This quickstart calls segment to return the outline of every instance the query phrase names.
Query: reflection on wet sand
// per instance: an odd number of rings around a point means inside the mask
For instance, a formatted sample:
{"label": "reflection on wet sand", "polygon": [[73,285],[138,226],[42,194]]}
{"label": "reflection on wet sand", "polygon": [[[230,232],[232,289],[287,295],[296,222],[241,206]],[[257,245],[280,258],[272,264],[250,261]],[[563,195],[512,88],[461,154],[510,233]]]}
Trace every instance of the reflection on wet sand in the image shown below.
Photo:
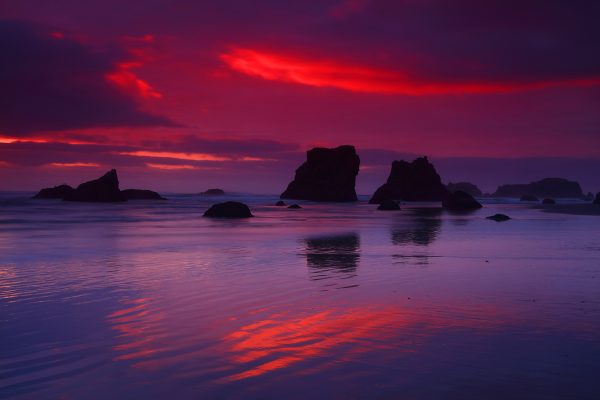
{"label": "reflection on wet sand", "polygon": [[[305,253],[312,280],[319,280],[332,278],[343,279],[348,279],[354,277],[359,263],[360,255],[360,236],[354,233],[340,235],[310,238],[305,240]],[[344,285],[345,288],[353,285]]]}
{"label": "reflection on wet sand", "polygon": [[[342,356],[345,360],[352,359],[356,354],[374,350],[378,347],[387,346],[385,340],[390,338],[396,329],[405,321],[400,313],[392,309],[382,310],[357,309],[339,310],[326,310],[302,316],[284,315],[274,315],[269,318],[240,328],[226,337],[226,342],[230,343],[233,363],[243,366],[242,371],[226,377],[225,381],[234,381],[257,376],[288,367],[293,364],[310,359],[330,355],[338,347],[353,345]],[[320,367],[325,368],[328,364],[324,362]],[[339,356],[336,361],[341,361]]]}
{"label": "reflection on wet sand", "polygon": [[466,318],[458,318],[420,311],[410,308],[383,306],[367,308],[360,307],[322,310],[311,314],[294,315],[290,313],[276,314],[265,319],[242,327],[225,337],[236,372],[222,379],[225,382],[240,380],[258,376],[279,370],[291,368],[297,363],[302,363],[295,372],[300,374],[321,372],[341,362],[349,362],[366,353],[375,354],[379,357],[397,358],[407,354],[413,354],[431,338],[440,332],[451,329],[494,330],[501,325],[509,324],[511,317],[509,313],[502,312],[504,318],[499,319],[500,310],[495,307],[488,307],[470,310],[475,314]]}
{"label": "reflection on wet sand", "polygon": [[426,246],[435,241],[442,225],[441,219],[442,209],[436,208],[417,208],[412,210],[409,221],[404,220],[402,225],[393,227],[391,233],[391,239],[393,244],[400,245],[412,244],[417,245]]}

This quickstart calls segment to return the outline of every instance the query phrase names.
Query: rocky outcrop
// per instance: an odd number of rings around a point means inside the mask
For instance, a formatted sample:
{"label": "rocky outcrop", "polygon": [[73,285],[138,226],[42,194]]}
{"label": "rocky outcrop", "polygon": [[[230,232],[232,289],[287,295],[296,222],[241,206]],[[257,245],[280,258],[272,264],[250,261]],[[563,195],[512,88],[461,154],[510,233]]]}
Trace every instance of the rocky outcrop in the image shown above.
{"label": "rocky outcrop", "polygon": [[75,190],[64,197],[64,201],[93,202],[122,202],[127,200],[119,188],[119,183],[116,170],[112,169],[100,178],[80,184]]}
{"label": "rocky outcrop", "polygon": [[534,202],[538,202],[539,200],[536,196],[529,194],[525,194],[520,197],[520,201]]}
{"label": "rocky outcrop", "polygon": [[482,206],[474,197],[467,193],[462,191],[457,191],[453,193],[446,193],[442,199],[442,203],[443,207],[449,210],[456,211],[465,211],[478,209],[482,207]]}
{"label": "rocky outcrop", "polygon": [[299,209],[303,208],[299,205],[297,204],[293,204],[287,207],[289,209]]}
{"label": "rocky outcrop", "polygon": [[203,217],[220,218],[246,218],[253,217],[252,213],[247,205],[239,202],[231,201],[226,202],[214,204],[204,213]]}
{"label": "rocky outcrop", "polygon": [[550,198],[545,198],[542,200],[542,204],[547,205],[551,205],[556,204],[556,201],[554,199]]}
{"label": "rocky outcrop", "polygon": [[533,182],[527,184],[512,184],[499,186],[495,193],[493,195],[496,197],[516,197],[518,198],[524,195],[531,195],[542,198],[543,197],[566,198],[579,198],[583,196],[583,193],[579,183],[560,178],[548,178]]}
{"label": "rocky outcrop", "polygon": [[491,216],[486,217],[486,219],[494,220],[495,221],[500,222],[509,220],[512,219],[508,216],[507,215],[498,213]]}
{"label": "rocky outcrop", "polygon": [[381,202],[377,208],[377,210],[387,211],[391,211],[400,210],[400,207],[397,201],[386,199]]}
{"label": "rocky outcrop", "polygon": [[277,201],[275,205],[276,206],[281,207],[286,206],[286,203],[285,202],[280,200],[281,201]]}
{"label": "rocky outcrop", "polygon": [[593,204],[600,205],[600,192],[598,193],[597,193],[595,198],[593,202]]}
{"label": "rocky outcrop", "polygon": [[296,170],[294,179],[280,197],[291,199],[334,202],[349,202],[357,200],[355,188],[356,177],[359,171],[360,160],[354,147],[345,145],[335,148],[313,148],[307,152],[307,160]]}
{"label": "rocky outcrop", "polygon": [[68,185],[64,184],[50,188],[45,188],[40,190],[33,198],[40,199],[62,199],[70,194],[76,190]]}
{"label": "rocky outcrop", "polygon": [[467,182],[459,182],[455,183],[447,183],[446,188],[449,192],[453,193],[457,191],[462,191],[467,193],[474,197],[482,197],[483,195],[482,191],[475,185],[471,183]]}
{"label": "rocky outcrop", "polygon": [[134,189],[127,189],[121,191],[127,200],[167,200],[156,192],[150,190]]}
{"label": "rocky outcrop", "polygon": [[209,189],[201,193],[201,195],[206,196],[216,196],[225,195],[225,191],[221,189],[215,188],[211,189]]}
{"label": "rocky outcrop", "polygon": [[375,204],[379,204],[385,200],[422,201],[440,201],[447,191],[433,165],[428,161],[427,157],[421,157],[410,163],[405,161],[393,161],[391,171],[386,183],[378,188],[368,203]]}

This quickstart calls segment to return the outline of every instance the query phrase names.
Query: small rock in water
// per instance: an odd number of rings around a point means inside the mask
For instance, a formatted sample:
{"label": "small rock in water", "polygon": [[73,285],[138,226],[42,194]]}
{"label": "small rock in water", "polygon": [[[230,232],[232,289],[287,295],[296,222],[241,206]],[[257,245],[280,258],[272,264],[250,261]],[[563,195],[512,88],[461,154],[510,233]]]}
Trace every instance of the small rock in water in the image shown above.
{"label": "small rock in water", "polygon": [[510,220],[511,218],[508,216],[507,215],[498,213],[494,215],[486,217],[486,219],[488,219],[493,220],[498,222]]}
{"label": "small rock in water", "polygon": [[209,189],[201,193],[201,195],[206,196],[218,196],[223,195],[225,194],[224,190],[217,188],[212,188],[214,189]]}
{"label": "small rock in water", "polygon": [[239,202],[231,201],[226,202],[214,204],[204,213],[203,217],[222,218],[246,218],[253,217],[252,213],[247,205]]}
{"label": "small rock in water", "polygon": [[383,199],[377,208],[377,210],[384,210],[389,211],[396,210],[400,210],[400,206],[399,205],[396,201],[389,199]]}
{"label": "small rock in water", "polygon": [[286,203],[285,202],[280,200],[281,201],[279,201],[274,205],[277,206],[281,207],[286,206]]}
{"label": "small rock in water", "polygon": [[551,205],[556,204],[556,201],[554,199],[550,198],[545,198],[544,200],[543,198],[542,204],[547,205]]}
{"label": "small rock in water", "polygon": [[302,207],[300,205],[296,204],[291,204],[293,205],[288,206],[288,209],[301,209]]}
{"label": "small rock in water", "polygon": [[443,207],[449,210],[458,211],[467,211],[482,208],[482,205],[472,196],[465,192],[461,191],[457,191],[453,193],[446,193],[442,199],[442,203]]}

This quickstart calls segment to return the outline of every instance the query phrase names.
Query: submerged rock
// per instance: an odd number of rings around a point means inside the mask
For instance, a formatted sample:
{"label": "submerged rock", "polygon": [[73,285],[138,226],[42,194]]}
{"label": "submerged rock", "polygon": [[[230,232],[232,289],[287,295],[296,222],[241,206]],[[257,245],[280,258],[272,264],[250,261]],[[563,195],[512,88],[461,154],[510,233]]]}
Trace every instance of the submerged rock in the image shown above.
{"label": "submerged rock", "polygon": [[221,189],[217,188],[212,188],[214,189],[209,189],[201,193],[201,195],[206,196],[216,196],[225,195],[225,191]]}
{"label": "submerged rock", "polygon": [[554,199],[550,198],[544,198],[542,202],[542,204],[547,205],[551,205],[556,204],[556,201]]}
{"label": "submerged rock", "polygon": [[504,214],[503,214],[498,213],[491,216],[486,217],[486,219],[494,220],[495,221],[499,222],[506,221],[511,219],[510,217]]}
{"label": "submerged rock", "polygon": [[289,209],[299,209],[303,208],[299,205],[297,204],[293,204],[287,207]]}
{"label": "submerged rock", "polygon": [[64,184],[50,188],[45,188],[40,190],[33,198],[40,199],[62,199],[70,194],[76,190],[68,185]]}
{"label": "submerged rock", "polygon": [[475,185],[471,183],[467,182],[458,182],[456,183],[447,183],[446,187],[449,192],[453,193],[457,191],[462,191],[467,193],[475,197],[482,197],[483,195],[482,191]]}
{"label": "submerged rock", "polygon": [[537,202],[540,200],[535,196],[530,194],[525,194],[520,197],[520,201]]}
{"label": "submerged rock", "polygon": [[447,191],[433,165],[428,161],[427,157],[420,157],[410,163],[405,161],[393,161],[390,174],[385,184],[378,188],[368,203],[374,204],[378,204],[387,199],[409,201],[440,201]]}
{"label": "submerged rock", "polygon": [[449,210],[460,211],[474,210],[477,209],[482,208],[482,206],[474,197],[467,193],[462,191],[458,191],[453,193],[447,193],[442,200],[443,207]]}
{"label": "submerged rock", "polygon": [[539,197],[575,198],[579,198],[584,195],[578,182],[568,180],[561,178],[546,178],[539,181],[532,182],[528,184],[511,184],[499,186],[494,195],[496,197],[520,197],[523,195],[533,195]]}
{"label": "submerged rock", "polygon": [[377,208],[377,210],[389,211],[400,210],[400,208],[399,204],[395,201],[390,199],[386,199],[381,201],[381,202]]}
{"label": "submerged rock", "polygon": [[204,217],[223,218],[246,218],[253,217],[252,213],[247,205],[239,202],[231,201],[227,201],[229,202],[218,203],[211,206],[203,215]]}
{"label": "submerged rock", "polygon": [[100,178],[80,184],[76,189],[64,197],[64,201],[93,202],[122,202],[127,200],[125,196],[119,189],[119,183],[116,170],[112,169]]}
{"label": "submerged rock", "polygon": [[593,204],[595,204],[600,205],[600,192],[598,193],[597,193],[595,198],[593,202]]}
{"label": "submerged rock", "polygon": [[167,200],[156,192],[150,190],[134,189],[127,189],[121,191],[127,200]]}
{"label": "submerged rock", "polygon": [[357,200],[355,188],[356,177],[359,171],[360,160],[354,147],[346,145],[335,148],[313,148],[307,152],[307,160],[296,170],[294,179],[280,197],[290,199],[336,202],[349,202]]}
{"label": "submerged rock", "polygon": [[285,202],[280,200],[281,201],[279,201],[274,205],[280,207],[286,206],[286,203]]}

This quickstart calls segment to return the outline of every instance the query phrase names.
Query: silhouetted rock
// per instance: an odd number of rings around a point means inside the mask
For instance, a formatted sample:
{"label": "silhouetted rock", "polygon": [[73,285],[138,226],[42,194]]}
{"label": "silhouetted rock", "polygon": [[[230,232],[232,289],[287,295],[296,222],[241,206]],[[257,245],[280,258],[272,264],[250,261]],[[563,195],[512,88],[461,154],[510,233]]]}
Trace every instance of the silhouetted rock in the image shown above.
{"label": "silhouetted rock", "polygon": [[405,161],[393,161],[391,171],[386,183],[378,188],[368,203],[375,204],[379,204],[386,199],[410,201],[437,201],[441,200],[446,190],[442,182],[433,165],[428,161],[427,157],[420,157],[410,163]]}
{"label": "silhouetted rock", "polygon": [[209,189],[201,193],[201,195],[208,196],[218,196],[223,195],[225,194],[224,190],[216,188],[212,188],[214,189]]}
{"label": "silhouetted rock", "polygon": [[525,194],[520,197],[520,201],[537,202],[540,200],[535,196],[530,194]]}
{"label": "silhouetted rock", "polygon": [[289,209],[299,209],[303,208],[299,205],[297,204],[293,204],[287,207]]}
{"label": "silhouetted rock", "polygon": [[498,213],[491,216],[486,217],[486,219],[494,220],[495,221],[500,222],[509,220],[512,219],[508,216],[507,215]]}
{"label": "silhouetted rock", "polygon": [[538,197],[579,198],[584,195],[579,184],[579,183],[560,178],[547,178],[539,181],[528,183],[530,184],[512,184],[499,186],[494,195],[496,197],[520,197],[524,195],[532,195]]}
{"label": "silhouetted rock", "polygon": [[121,191],[127,200],[167,200],[156,192],[150,190],[134,189],[127,189]]}
{"label": "silhouetted rock", "polygon": [[64,184],[50,188],[45,188],[40,190],[33,198],[40,199],[62,199],[70,194],[76,190],[68,185]]}
{"label": "silhouetted rock", "polygon": [[547,205],[557,204],[556,203],[556,201],[554,199],[550,198],[544,198],[542,202],[542,204]]}
{"label": "silhouetted rock", "polygon": [[286,203],[285,202],[280,200],[281,201],[279,201],[274,205],[281,207],[286,206]]}
{"label": "silhouetted rock", "polygon": [[598,204],[596,205],[600,204],[600,192],[598,193],[597,193],[595,198],[593,202],[593,204]]}
{"label": "silhouetted rock", "polygon": [[443,207],[449,210],[460,211],[474,210],[483,207],[474,197],[467,193],[462,191],[457,191],[453,193],[446,193],[442,199],[442,203]]}
{"label": "silhouetted rock", "polygon": [[64,197],[64,201],[93,202],[122,202],[128,200],[119,189],[119,183],[116,170],[112,169],[100,178],[80,184],[75,190]]}
{"label": "silhouetted rock", "polygon": [[475,185],[471,183],[467,182],[458,182],[456,183],[449,183],[445,186],[449,192],[453,193],[457,191],[462,191],[467,193],[475,197],[481,197],[484,195],[479,188]]}
{"label": "silhouetted rock", "polygon": [[399,205],[396,201],[390,199],[386,199],[381,202],[377,208],[377,210],[392,211],[396,210],[400,210],[400,206]]}
{"label": "silhouetted rock", "polygon": [[203,215],[204,217],[225,218],[248,218],[253,216],[248,206],[242,203],[233,201],[227,201],[229,202],[218,203],[211,206]]}
{"label": "silhouetted rock", "polygon": [[353,146],[342,146],[335,148],[313,148],[307,152],[307,160],[296,170],[294,180],[290,183],[285,191],[281,194],[281,198],[296,199],[318,201],[345,202],[356,201],[355,182],[359,170],[360,160]]}

